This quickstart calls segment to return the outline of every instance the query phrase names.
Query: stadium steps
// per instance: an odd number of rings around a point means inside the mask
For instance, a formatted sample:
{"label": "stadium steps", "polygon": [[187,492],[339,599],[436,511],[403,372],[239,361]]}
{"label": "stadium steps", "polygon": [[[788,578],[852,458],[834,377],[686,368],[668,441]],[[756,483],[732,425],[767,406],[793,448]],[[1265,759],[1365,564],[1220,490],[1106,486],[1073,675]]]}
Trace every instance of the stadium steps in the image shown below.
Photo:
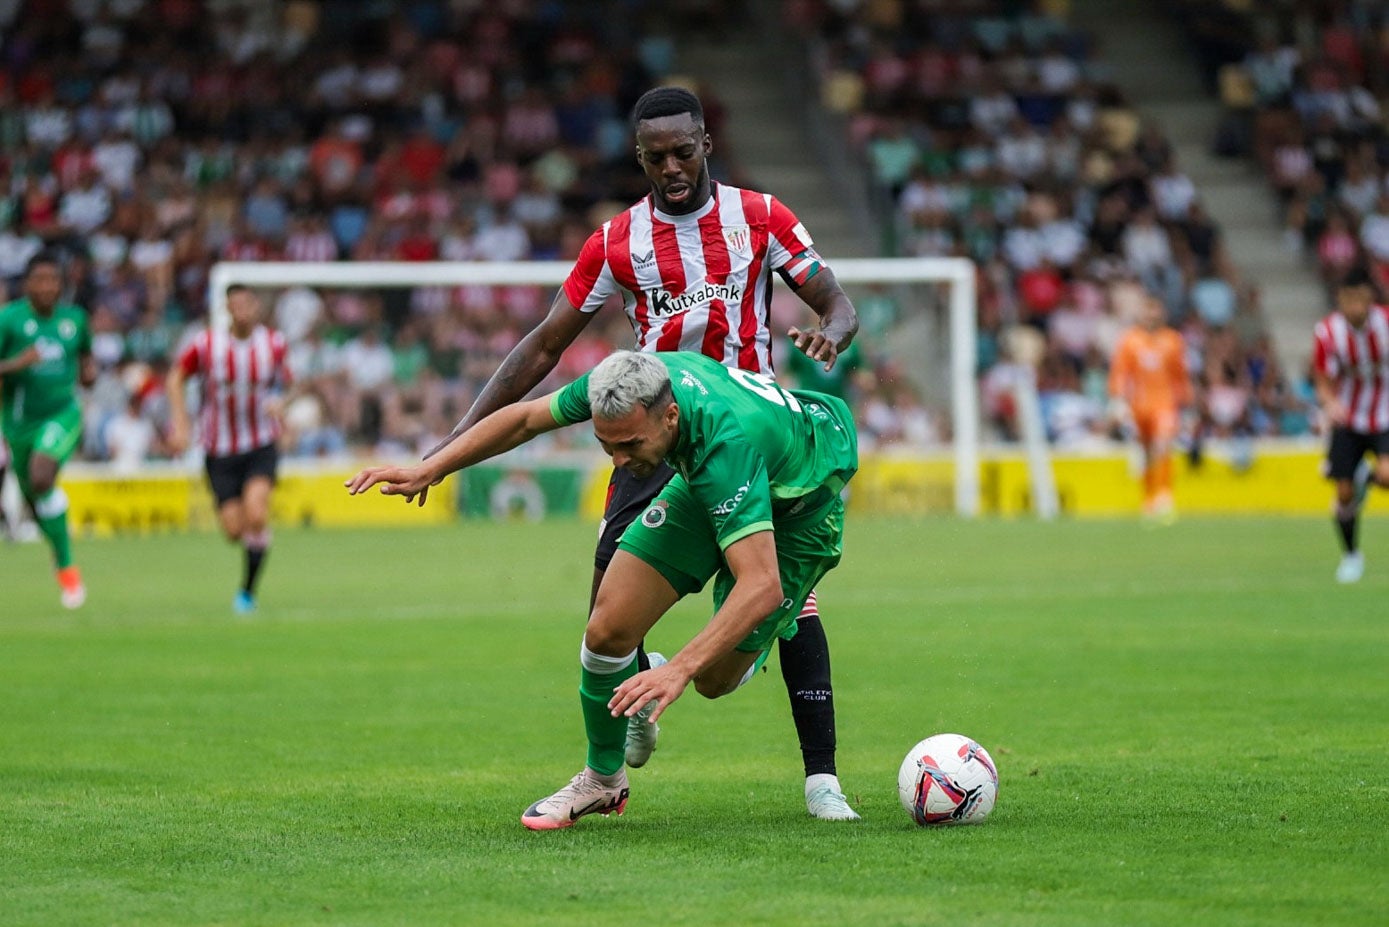
{"label": "stadium steps", "polygon": [[1184,36],[1174,22],[1153,3],[1127,3],[1119,13],[1113,0],[1073,0],[1073,23],[1098,40],[1100,62],[1146,118],[1157,122],[1174,146],[1180,168],[1192,179],[1210,215],[1220,224],[1229,254],[1243,279],[1259,288],[1268,328],[1287,376],[1294,378],[1304,369],[1310,352],[1311,326],[1325,309],[1325,297],[1319,278],[1308,263],[1287,251],[1277,205],[1263,175],[1245,159],[1220,159],[1210,152],[1222,111],[1219,102],[1209,96]]}
{"label": "stadium steps", "polygon": [[714,138],[716,155],[721,144],[730,151],[751,186],[774,194],[794,211],[813,236],[820,251],[828,257],[858,257],[874,253],[874,226],[865,223],[857,208],[852,188],[858,179],[835,170],[837,152],[824,151],[836,140],[816,134],[814,120],[805,116],[810,102],[798,89],[807,86],[794,80],[794,63],[788,61],[786,51],[774,54],[756,30],[748,30],[721,41],[699,40],[680,46],[680,68],[721,101],[727,112],[721,138]]}

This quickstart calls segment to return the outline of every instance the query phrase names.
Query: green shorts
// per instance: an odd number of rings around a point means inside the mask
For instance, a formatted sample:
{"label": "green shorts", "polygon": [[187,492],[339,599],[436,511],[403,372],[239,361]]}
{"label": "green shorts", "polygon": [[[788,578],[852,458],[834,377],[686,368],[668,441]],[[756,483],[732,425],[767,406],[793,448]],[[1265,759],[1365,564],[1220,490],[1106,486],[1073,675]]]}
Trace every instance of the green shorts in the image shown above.
{"label": "green shorts", "polygon": [[[714,611],[721,607],[735,583],[716,540],[710,519],[693,497],[684,478],[677,473],[640,517],[628,527],[617,545],[658,570],[681,596],[700,591],[712,576],[714,580]],[[773,525],[782,589],[785,597],[779,608],[755,628],[736,648],[746,653],[768,650],[775,638],[790,639],[797,631],[797,617],[809,593],[822,578],[839,563],[842,552],[844,504],[837,496],[822,518],[797,517],[792,525]]]}
{"label": "green shorts", "polygon": [[6,427],[4,433],[12,452],[14,472],[27,493],[29,461],[34,453],[54,459],[61,466],[72,456],[80,441],[82,430],[82,417],[80,408],[75,405],[48,418],[20,424],[12,424]]}

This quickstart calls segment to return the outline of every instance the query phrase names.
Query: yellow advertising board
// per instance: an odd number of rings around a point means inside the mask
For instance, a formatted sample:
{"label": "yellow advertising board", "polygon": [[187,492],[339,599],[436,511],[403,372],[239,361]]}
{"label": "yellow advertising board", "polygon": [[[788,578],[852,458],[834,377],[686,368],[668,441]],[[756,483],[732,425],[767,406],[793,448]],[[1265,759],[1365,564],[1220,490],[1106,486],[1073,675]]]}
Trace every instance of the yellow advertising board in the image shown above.
{"label": "yellow advertising board", "polygon": [[[1197,467],[1178,455],[1175,492],[1178,509],[1183,514],[1325,515],[1330,509],[1331,488],[1321,477],[1322,450],[1314,445],[1268,443],[1237,453],[1213,447]],[[86,536],[211,529],[216,525],[215,511],[203,475],[166,465],[123,476],[97,466],[75,465],[64,472],[62,482],[71,501],[70,519],[75,531]],[[358,497],[348,497],[342,483],[356,470],[350,465],[290,464],[281,468],[271,519],[281,525],[346,526],[440,524],[459,518],[454,477],[432,490],[430,503],[422,509],[374,492]],[[866,454],[850,487],[851,512],[900,515],[949,514],[954,506],[953,464],[948,454],[891,454]],[[1130,452],[1119,450],[1097,454],[1053,454],[1052,465],[1063,514],[1082,517],[1136,516],[1142,509],[1137,458]],[[1015,516],[1031,512],[1029,474],[1019,452],[985,450],[980,463],[981,511],[984,515]],[[601,516],[610,469],[596,456],[580,485],[579,516],[596,523]],[[1389,493],[1371,493],[1368,512],[1389,513]]]}
{"label": "yellow advertising board", "polygon": [[[1178,454],[1175,469],[1175,497],[1179,513],[1191,514],[1324,515],[1330,510],[1332,487],[1320,476],[1323,453],[1316,445],[1265,443],[1244,449],[1214,448],[1196,465]],[[937,514],[953,512],[953,465],[947,456],[867,455],[850,488],[850,510],[863,513]],[[1141,512],[1140,470],[1136,455],[1122,450],[1092,454],[1054,454],[1051,461],[1063,514],[1075,516],[1135,516]],[[1030,477],[1021,453],[987,450],[980,458],[981,512],[986,515],[1023,516],[1031,511]],[[1383,493],[1372,493],[1366,511],[1389,513],[1389,502]]]}
{"label": "yellow advertising board", "polygon": [[[131,474],[117,474],[102,467],[75,465],[64,471],[61,482],[70,500],[69,521],[77,535],[90,536],[210,529],[216,526],[215,506],[203,475],[172,466],[148,468]],[[272,520],[275,524],[324,526],[436,524],[452,521],[456,516],[452,478],[432,490],[430,503],[423,508],[372,491],[356,498],[348,495],[342,483],[357,471],[350,465],[330,467],[289,465],[281,468],[272,502]]]}

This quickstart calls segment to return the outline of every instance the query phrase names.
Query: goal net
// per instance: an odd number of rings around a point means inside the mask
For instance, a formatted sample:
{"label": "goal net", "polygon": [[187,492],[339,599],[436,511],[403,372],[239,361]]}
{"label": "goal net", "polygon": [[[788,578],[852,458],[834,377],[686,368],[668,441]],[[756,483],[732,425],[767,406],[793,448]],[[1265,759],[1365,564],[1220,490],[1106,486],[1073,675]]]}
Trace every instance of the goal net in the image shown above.
{"label": "goal net", "polygon": [[[832,263],[835,275],[859,308],[864,327],[857,341],[872,358],[855,376],[855,389],[871,391],[888,388],[880,380],[903,380],[890,386],[892,396],[914,394],[906,403],[935,409],[939,420],[927,435],[889,435],[880,439],[876,419],[894,411],[890,402],[880,397],[859,405],[861,431],[870,430],[867,452],[898,459],[931,458],[945,473],[931,489],[956,514],[971,518],[980,512],[980,420],[977,366],[975,268],[969,260],[948,258],[840,259]],[[375,305],[395,303],[398,317],[444,312],[462,300],[494,301],[506,313],[504,291],[531,287],[545,307],[572,267],[568,261],[529,262],[373,262],[289,263],[222,262],[213,267],[209,281],[213,324],[226,324],[226,287],[238,283],[263,292],[267,305],[276,308],[290,291],[318,300],[375,293]],[[805,325],[809,311],[785,291],[773,297],[773,333],[780,337],[788,324]],[[522,332],[493,321],[462,338],[485,341],[492,360]],[[606,308],[598,314],[625,323],[624,313]],[[374,309],[361,314],[368,327],[380,313]],[[621,339],[611,347],[630,347],[630,328]],[[536,297],[532,294],[529,323],[533,325]]]}

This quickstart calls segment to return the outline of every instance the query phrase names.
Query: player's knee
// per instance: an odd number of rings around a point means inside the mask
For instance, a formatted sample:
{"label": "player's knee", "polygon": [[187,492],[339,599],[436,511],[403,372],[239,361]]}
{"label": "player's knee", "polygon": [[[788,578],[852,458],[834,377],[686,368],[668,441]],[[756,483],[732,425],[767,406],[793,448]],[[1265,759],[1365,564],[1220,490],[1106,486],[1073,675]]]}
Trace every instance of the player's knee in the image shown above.
{"label": "player's knee", "polygon": [[1336,483],[1336,497],[1337,503],[1341,506],[1349,505],[1352,501],[1354,496],[1354,491],[1353,482],[1346,480],[1338,480]]}
{"label": "player's knee", "polygon": [[591,621],[585,632],[584,643],[587,648],[594,653],[606,656],[623,656],[636,650],[641,640],[641,635],[598,619],[602,617],[595,613],[595,620]]}
{"label": "player's knee", "polygon": [[47,495],[54,488],[56,481],[56,469],[36,464],[30,468],[29,477],[29,487],[33,498],[38,498]]}

